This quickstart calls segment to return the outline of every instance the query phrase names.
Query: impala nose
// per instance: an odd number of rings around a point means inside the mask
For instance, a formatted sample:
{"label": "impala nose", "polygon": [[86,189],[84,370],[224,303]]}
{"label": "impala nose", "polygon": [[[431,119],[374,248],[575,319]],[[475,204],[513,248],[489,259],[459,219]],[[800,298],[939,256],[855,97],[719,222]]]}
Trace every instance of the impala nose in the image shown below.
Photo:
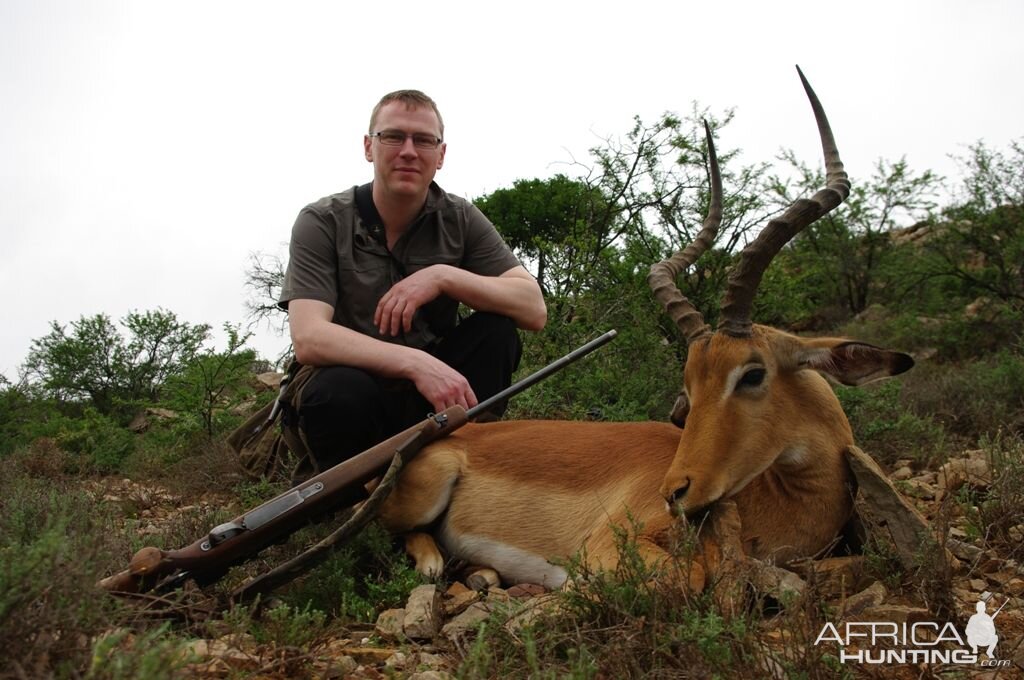
{"label": "impala nose", "polygon": [[669,509],[671,512],[675,511],[677,504],[681,502],[689,489],[690,483],[689,478],[683,480],[683,484],[677,488],[666,498]]}

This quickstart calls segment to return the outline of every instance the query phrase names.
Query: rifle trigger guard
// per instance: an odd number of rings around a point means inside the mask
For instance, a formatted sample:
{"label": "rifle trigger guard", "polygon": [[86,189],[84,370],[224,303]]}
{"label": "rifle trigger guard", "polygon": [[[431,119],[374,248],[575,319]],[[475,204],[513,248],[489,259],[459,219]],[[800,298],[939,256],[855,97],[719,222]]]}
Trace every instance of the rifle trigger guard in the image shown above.
{"label": "rifle trigger guard", "polygon": [[215,527],[209,532],[208,539],[201,544],[201,548],[205,551],[245,531],[245,527],[236,522],[226,522]]}

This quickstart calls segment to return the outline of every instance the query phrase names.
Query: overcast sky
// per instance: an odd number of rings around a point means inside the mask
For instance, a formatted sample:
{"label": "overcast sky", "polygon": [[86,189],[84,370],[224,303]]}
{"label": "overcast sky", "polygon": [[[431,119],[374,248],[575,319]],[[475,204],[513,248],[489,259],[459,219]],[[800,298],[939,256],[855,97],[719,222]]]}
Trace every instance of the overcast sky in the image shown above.
{"label": "overcast sky", "polygon": [[[1024,135],[1024,89],[1021,76],[1024,3],[1019,0],[958,2],[623,2],[337,2],[2,0],[0,10],[0,286],[7,296],[0,333],[0,372],[13,379],[33,340],[47,333],[50,320],[66,323],[101,311],[118,320],[131,310],[169,309],[186,321],[213,324],[244,321],[244,274],[250,252],[284,254],[292,222],[302,205],[371,178],[361,147],[370,110],[382,93],[401,88],[422,88],[438,102],[446,123],[447,158],[437,181],[452,193],[474,198],[518,179],[550,176],[606,136],[625,134],[636,114],[652,120],[664,110],[686,113],[695,99],[717,111],[736,106],[737,120],[723,131],[723,146],[742,149],[744,163],[770,160],[785,146],[807,162],[820,163],[812,117],[792,65],[799,63],[823,100],[850,175],[867,177],[876,159],[906,156],[912,168],[954,174],[948,155],[981,138],[997,149]],[[252,344],[270,358],[288,343],[265,329]]]}

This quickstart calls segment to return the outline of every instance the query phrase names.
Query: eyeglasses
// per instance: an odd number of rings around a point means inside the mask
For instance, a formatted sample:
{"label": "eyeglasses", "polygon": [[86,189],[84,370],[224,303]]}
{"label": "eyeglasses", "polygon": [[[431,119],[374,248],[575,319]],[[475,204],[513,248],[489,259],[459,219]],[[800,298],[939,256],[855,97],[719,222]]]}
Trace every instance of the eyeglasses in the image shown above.
{"label": "eyeglasses", "polygon": [[431,134],[419,133],[415,133],[409,134],[399,130],[385,130],[377,132],[372,132],[367,136],[378,138],[381,144],[388,146],[402,146],[407,138],[411,137],[415,148],[426,150],[432,150],[437,149],[443,140]]}

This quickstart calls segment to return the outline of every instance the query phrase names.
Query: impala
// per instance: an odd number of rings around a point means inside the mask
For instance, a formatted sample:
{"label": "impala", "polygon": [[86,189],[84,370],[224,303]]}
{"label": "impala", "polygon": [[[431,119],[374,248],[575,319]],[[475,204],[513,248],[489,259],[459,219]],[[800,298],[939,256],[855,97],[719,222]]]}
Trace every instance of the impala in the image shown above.
{"label": "impala", "polygon": [[815,115],[826,163],[826,186],[809,199],[799,199],[769,223],[744,250],[730,275],[717,330],[713,331],[675,285],[676,278],[711,246],[721,220],[721,180],[709,129],[708,136],[712,200],[700,234],[686,248],[651,268],[648,283],[689,344],[681,392],[668,422],[621,423],[517,421],[470,425],[424,449],[406,468],[379,515],[389,532],[407,534],[406,545],[420,572],[436,576],[444,565],[438,542],[451,556],[495,569],[506,583],[531,582],[557,588],[566,581],[566,571],[557,563],[582,551],[592,569],[613,569],[618,561],[614,526],[640,526],[637,545],[645,561],[655,567],[669,556],[663,539],[675,521],[700,514],[720,499],[733,499],[739,512],[744,553],[778,563],[817,553],[832,542],[850,517],[852,502],[844,450],[854,443],[850,426],[825,376],[842,384],[855,385],[907,371],[914,363],[907,355],[839,338],[806,339],[751,322],[752,300],[770,259],[798,232],[840,204],[849,195],[850,185],[821,105],[803,75],[799,74]]}

